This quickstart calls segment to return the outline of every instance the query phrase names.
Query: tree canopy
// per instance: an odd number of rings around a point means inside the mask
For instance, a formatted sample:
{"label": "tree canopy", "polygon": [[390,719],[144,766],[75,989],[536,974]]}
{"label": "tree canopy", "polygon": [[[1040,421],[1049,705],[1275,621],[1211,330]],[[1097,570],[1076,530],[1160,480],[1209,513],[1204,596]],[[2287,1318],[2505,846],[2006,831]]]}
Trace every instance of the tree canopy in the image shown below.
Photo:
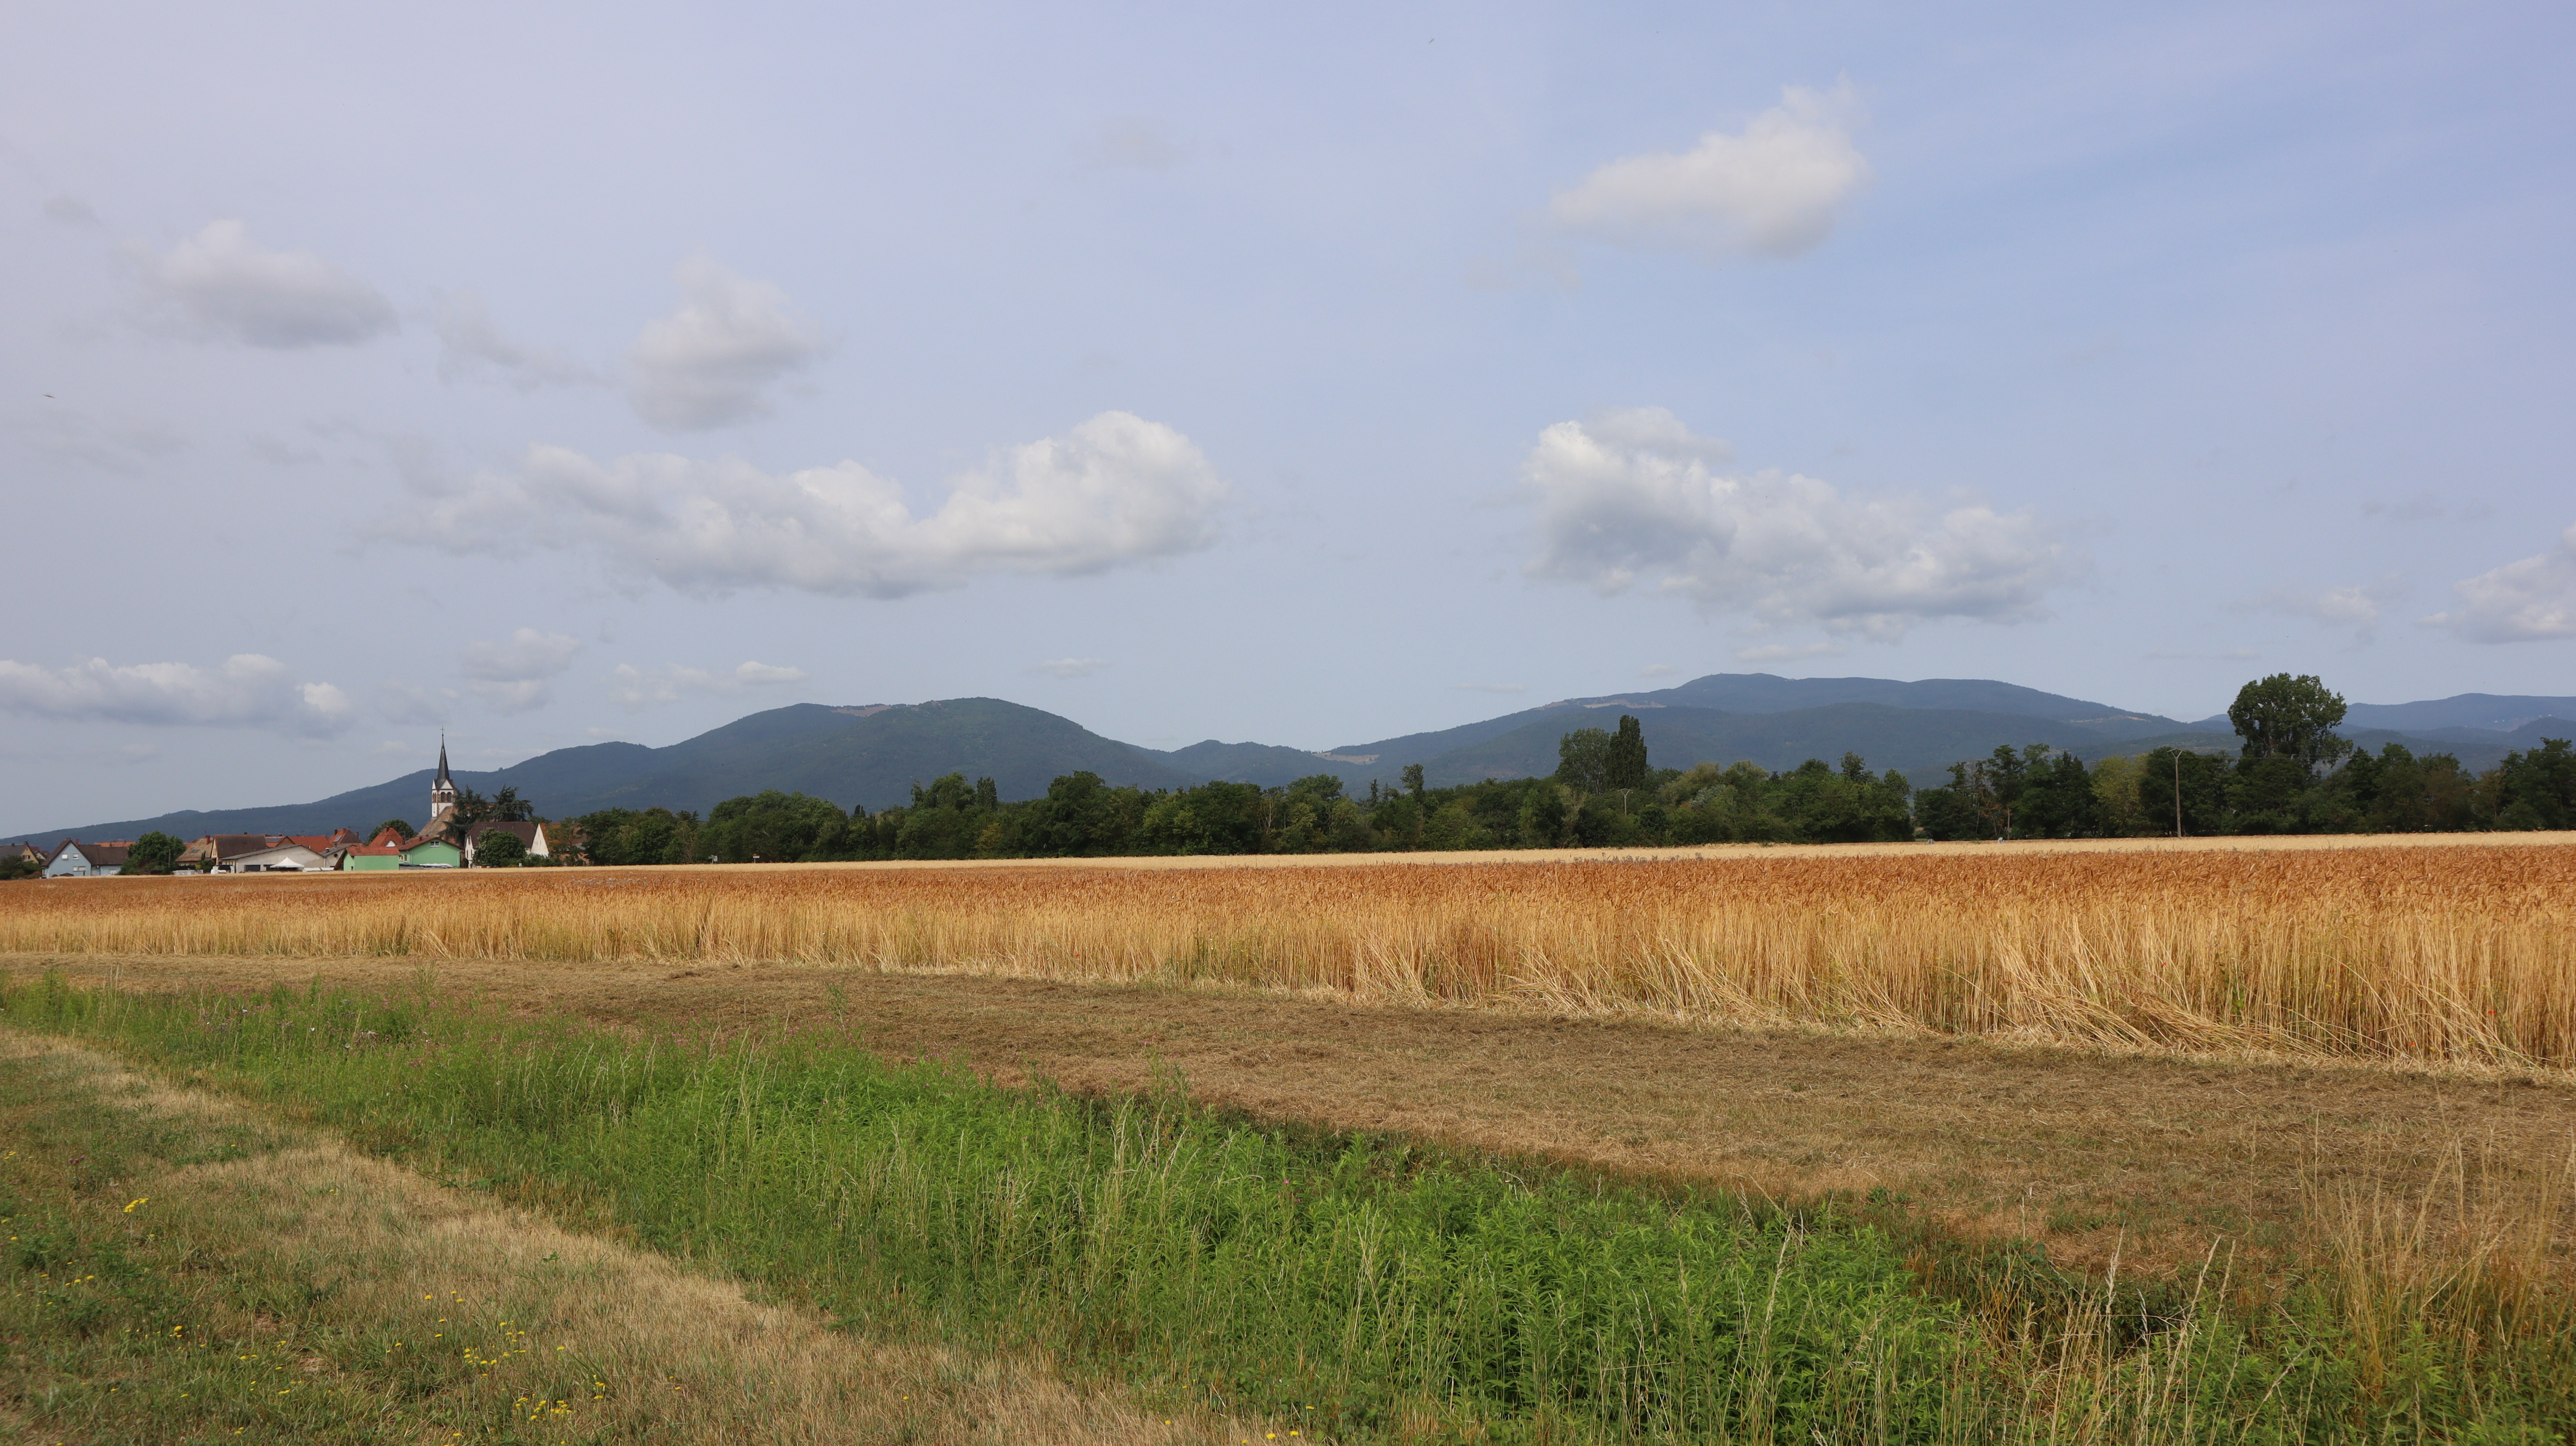
{"label": "tree canopy", "polygon": [[2340,760],[2350,752],[2353,745],[2332,731],[2344,719],[2347,708],[2342,696],[2328,689],[2317,676],[2281,673],[2246,683],[2226,713],[2242,742],[2241,756],[2244,760],[2287,759],[2308,770]]}

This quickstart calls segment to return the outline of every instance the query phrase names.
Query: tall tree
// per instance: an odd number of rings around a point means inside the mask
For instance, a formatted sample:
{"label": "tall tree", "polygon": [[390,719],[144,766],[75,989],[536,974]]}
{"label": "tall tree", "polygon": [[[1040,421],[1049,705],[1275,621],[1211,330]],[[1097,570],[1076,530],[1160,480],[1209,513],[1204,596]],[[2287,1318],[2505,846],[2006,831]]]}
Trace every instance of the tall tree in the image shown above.
{"label": "tall tree", "polygon": [[2314,676],[2282,673],[2246,683],[2227,712],[2231,725],[2243,740],[2241,756],[2246,763],[2275,758],[2290,759],[2309,771],[2344,758],[2354,745],[2332,731],[2346,717],[2346,702]]}
{"label": "tall tree", "polygon": [[1645,788],[1651,779],[1647,747],[1639,720],[1623,714],[1606,744],[1603,763],[1605,789],[1628,791]]}

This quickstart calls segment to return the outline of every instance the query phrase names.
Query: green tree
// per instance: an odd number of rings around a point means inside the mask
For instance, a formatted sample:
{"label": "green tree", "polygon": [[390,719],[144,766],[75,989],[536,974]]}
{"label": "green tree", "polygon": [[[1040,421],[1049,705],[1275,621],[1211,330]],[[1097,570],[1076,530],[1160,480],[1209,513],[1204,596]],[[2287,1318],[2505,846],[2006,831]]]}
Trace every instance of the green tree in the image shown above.
{"label": "green tree", "polygon": [[699,854],[714,854],[729,863],[793,861],[807,858],[845,822],[837,804],[798,792],[766,790],[757,795],[732,798],[717,804],[710,812],[699,842]]}
{"label": "green tree", "polygon": [[485,830],[476,840],[475,863],[477,867],[513,868],[523,866],[529,858],[528,846],[515,833],[498,829]]}
{"label": "green tree", "polygon": [[469,835],[473,825],[492,816],[492,802],[470,787],[459,785],[453,806],[438,820],[438,826],[447,839],[460,845]]}
{"label": "green tree", "polygon": [[1405,765],[1400,774],[1402,784],[1419,807],[1426,791],[1424,766],[1419,762]]}
{"label": "green tree", "polygon": [[2228,766],[2222,757],[2162,746],[2143,757],[2138,780],[2138,802],[2143,832],[2149,835],[2182,836],[2208,836],[2230,832],[2227,802]]}
{"label": "green tree", "polygon": [[521,798],[515,785],[509,785],[500,789],[491,799],[487,816],[497,821],[524,822],[535,818],[533,802]]}
{"label": "green tree", "polygon": [[182,840],[160,830],[144,833],[131,847],[123,872],[131,874],[165,875],[171,873],[186,845]]}
{"label": "green tree", "polygon": [[2245,684],[2228,710],[2229,721],[2242,740],[2241,758],[2246,762],[2276,758],[2290,759],[2308,771],[2341,759],[2351,751],[2352,743],[2331,731],[2346,717],[2346,702],[2314,676],[2280,673]]}
{"label": "green tree", "polygon": [[2511,752],[2493,773],[2494,818],[2499,828],[2519,830],[2560,830],[2576,828],[2576,752],[2568,739],[2543,739],[2541,748]]}
{"label": "green tree", "polygon": [[414,830],[407,820],[399,818],[390,818],[380,823],[367,835],[368,841],[372,841],[389,829],[395,831],[400,838],[408,839],[413,836]]}
{"label": "green tree", "polygon": [[1608,788],[1610,736],[1604,729],[1587,728],[1572,731],[1562,736],[1560,742],[1560,765],[1554,776],[1556,780],[1585,793],[1596,793]]}
{"label": "green tree", "polygon": [[[1524,846],[1542,848],[1562,847],[1567,827],[1569,811],[1563,790],[1549,783],[1530,793],[1519,810],[1517,831]],[[1586,730],[1597,736],[1607,738],[1600,730]]]}
{"label": "green tree", "polygon": [[1633,791],[1647,787],[1651,776],[1647,747],[1639,720],[1624,714],[1618,720],[1615,733],[1606,741],[1603,759],[1603,786],[1605,790]]}

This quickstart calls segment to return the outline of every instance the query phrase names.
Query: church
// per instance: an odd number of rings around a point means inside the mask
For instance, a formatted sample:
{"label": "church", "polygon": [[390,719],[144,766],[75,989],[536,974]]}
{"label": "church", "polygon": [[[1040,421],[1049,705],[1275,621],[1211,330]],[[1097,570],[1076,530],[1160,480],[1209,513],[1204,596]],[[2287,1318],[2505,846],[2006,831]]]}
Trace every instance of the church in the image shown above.
{"label": "church", "polygon": [[462,793],[452,776],[446,745],[442,734],[437,768],[431,784],[429,818],[415,837],[398,846],[402,868],[475,867],[480,843],[492,835],[505,833],[517,837],[529,859],[550,859],[551,851],[545,822],[484,819],[474,820],[459,837],[451,825]]}

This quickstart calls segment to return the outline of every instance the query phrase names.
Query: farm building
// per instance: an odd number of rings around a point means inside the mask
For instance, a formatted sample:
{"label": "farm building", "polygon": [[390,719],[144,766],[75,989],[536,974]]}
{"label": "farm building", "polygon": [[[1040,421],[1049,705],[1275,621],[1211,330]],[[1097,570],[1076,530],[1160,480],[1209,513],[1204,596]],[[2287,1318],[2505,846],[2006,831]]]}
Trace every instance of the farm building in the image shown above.
{"label": "farm building", "polygon": [[286,871],[301,872],[328,868],[321,850],[311,847],[311,842],[328,842],[317,836],[310,842],[293,838],[282,838],[274,845],[236,855],[222,865],[222,871],[236,873]]}

